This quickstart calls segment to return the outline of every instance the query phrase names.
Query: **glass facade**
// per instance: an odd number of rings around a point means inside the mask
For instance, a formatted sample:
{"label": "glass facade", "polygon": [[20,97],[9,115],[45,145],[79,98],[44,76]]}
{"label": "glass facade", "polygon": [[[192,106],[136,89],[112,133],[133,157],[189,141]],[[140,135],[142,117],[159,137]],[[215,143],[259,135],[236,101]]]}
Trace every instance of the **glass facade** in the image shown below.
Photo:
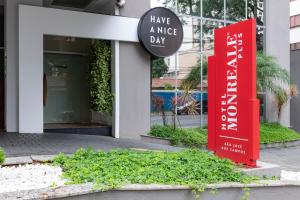
{"label": "glass facade", "polygon": [[152,7],[163,6],[169,8],[178,14],[184,26],[184,39],[180,50],[174,55],[168,58],[157,60],[153,59],[152,64],[152,102],[151,107],[152,111],[151,124],[171,124],[176,123],[182,127],[203,127],[207,126],[207,71],[208,67],[207,62],[208,57],[214,53],[214,29],[218,28],[250,18],[257,18],[257,47],[258,51],[263,51],[264,45],[264,0],[152,0]]}
{"label": "glass facade", "polygon": [[88,77],[88,54],[91,40],[87,39],[46,35],[44,38],[44,124],[85,124],[90,123],[91,119],[89,100]]}

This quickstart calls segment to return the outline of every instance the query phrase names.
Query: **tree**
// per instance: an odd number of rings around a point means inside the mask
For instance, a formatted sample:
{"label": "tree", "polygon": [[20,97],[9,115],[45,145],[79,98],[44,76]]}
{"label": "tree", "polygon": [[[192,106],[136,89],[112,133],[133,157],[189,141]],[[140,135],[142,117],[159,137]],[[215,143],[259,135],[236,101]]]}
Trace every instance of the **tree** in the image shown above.
{"label": "tree", "polygon": [[[226,19],[230,21],[240,21],[246,19],[246,4],[244,0],[226,0]],[[224,19],[224,0],[202,0],[202,13],[203,17],[208,18]],[[177,0],[177,7],[180,14],[201,16],[201,0]],[[263,25],[263,19],[258,16],[264,12],[262,8],[258,7],[259,3],[263,3],[263,0],[247,0],[247,18],[257,18],[257,25]],[[260,41],[262,41],[263,37],[263,31],[257,31],[257,43],[258,41],[257,47],[260,51],[264,48]],[[218,28],[216,27],[211,27],[204,19],[203,26],[203,33],[207,34],[211,32],[213,28]],[[176,0],[166,0],[165,3],[167,7],[175,8]],[[200,24],[197,25],[193,24],[195,26],[194,33],[200,37],[200,32],[201,28]],[[193,42],[198,43],[199,38],[195,38]],[[186,22],[183,18],[181,23],[186,24]]]}
{"label": "tree", "polygon": [[159,59],[154,59],[151,61],[152,71],[152,78],[159,78],[163,76],[167,71],[168,73],[168,67],[163,58],[157,58]]}
{"label": "tree", "polygon": [[[202,8],[203,17],[223,19],[224,15],[224,0],[203,0],[202,2],[203,10]],[[239,21],[245,19],[245,10],[246,4],[244,0],[226,0],[226,7],[227,19],[233,21]],[[178,12],[181,14],[191,15],[195,15],[200,16],[201,14],[201,0],[177,0]],[[247,4],[248,16],[246,17],[252,17],[257,18],[257,25],[263,25],[263,21],[259,18],[258,19],[259,12],[265,12],[258,5],[259,3],[263,3],[263,0],[247,0]],[[168,7],[175,8],[176,4],[176,0],[166,0],[164,4]]]}

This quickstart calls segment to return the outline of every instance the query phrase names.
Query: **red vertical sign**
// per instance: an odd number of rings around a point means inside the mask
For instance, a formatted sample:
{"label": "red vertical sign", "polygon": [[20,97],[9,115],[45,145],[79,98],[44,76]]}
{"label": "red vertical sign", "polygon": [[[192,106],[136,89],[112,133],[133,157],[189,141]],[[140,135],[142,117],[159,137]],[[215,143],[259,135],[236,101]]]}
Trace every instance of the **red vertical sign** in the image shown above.
{"label": "red vertical sign", "polygon": [[217,156],[230,159],[237,163],[241,163],[250,166],[256,166],[256,161],[259,157],[259,102],[256,97],[256,19],[247,20],[215,30],[215,55],[210,57],[209,56],[208,79],[208,148],[213,151]]}

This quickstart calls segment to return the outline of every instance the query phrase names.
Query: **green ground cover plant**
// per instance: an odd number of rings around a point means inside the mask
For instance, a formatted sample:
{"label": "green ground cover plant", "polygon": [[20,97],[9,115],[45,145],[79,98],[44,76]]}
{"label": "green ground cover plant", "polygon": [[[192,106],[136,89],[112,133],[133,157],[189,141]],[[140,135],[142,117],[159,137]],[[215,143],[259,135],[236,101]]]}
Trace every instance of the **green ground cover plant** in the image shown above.
{"label": "green ground cover plant", "polygon": [[[164,126],[156,125],[152,126],[149,135],[166,139],[169,139],[173,145],[177,146],[196,147],[202,147],[207,145],[207,129],[195,128],[176,128],[175,130],[170,126]],[[260,126],[260,143],[263,144],[284,143],[293,141],[300,140],[300,134],[293,130],[285,127],[277,123],[262,123]]]}
{"label": "green ground cover plant", "polygon": [[297,132],[293,130],[283,126],[277,123],[262,123],[260,129],[260,143],[263,144],[282,143],[288,142],[295,141],[300,139],[300,134]]}
{"label": "green ground cover plant", "polygon": [[179,146],[196,147],[200,148],[206,145],[207,145],[207,129],[195,128],[185,129],[181,128],[177,128],[175,129],[171,126],[166,126],[154,125],[156,126],[152,126],[149,135],[162,138],[168,139],[170,140],[172,145]]}
{"label": "green ground cover plant", "polygon": [[63,154],[58,155],[54,160],[54,164],[63,168],[63,177],[69,180],[68,184],[81,184],[89,182],[94,183],[96,189],[107,190],[117,188],[127,184],[154,184],[183,185],[188,186],[199,192],[203,191],[207,184],[226,182],[235,182],[248,183],[252,181],[259,180],[255,177],[248,176],[237,170],[235,165],[230,161],[226,159],[220,159],[210,153],[194,149],[185,150],[178,152],[150,151],[126,150],[112,150],[108,152],[100,151],[95,151],[92,149],[80,149],[73,155],[69,157]]}
{"label": "green ground cover plant", "polygon": [[5,159],[5,154],[4,150],[0,147],[0,165],[2,165],[4,163]]}

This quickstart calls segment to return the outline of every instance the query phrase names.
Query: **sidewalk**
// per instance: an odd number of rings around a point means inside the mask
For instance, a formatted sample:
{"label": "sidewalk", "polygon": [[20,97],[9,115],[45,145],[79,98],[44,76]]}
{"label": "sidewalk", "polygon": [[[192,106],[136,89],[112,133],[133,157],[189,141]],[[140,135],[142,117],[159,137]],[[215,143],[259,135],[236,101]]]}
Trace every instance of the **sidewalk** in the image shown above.
{"label": "sidewalk", "polygon": [[298,147],[280,148],[275,148],[262,150],[261,153],[260,160],[274,164],[278,164],[284,170],[295,171],[300,172],[300,146],[296,146]]}
{"label": "sidewalk", "polygon": [[0,134],[0,147],[2,147],[6,153],[6,157],[11,157],[27,156],[36,155],[52,155],[57,154],[61,152],[68,154],[72,153],[78,149],[81,148],[93,147],[95,149],[101,149],[106,151],[111,149],[122,148],[134,148],[143,149],[162,150],[173,151],[180,150],[180,148],[170,146],[148,143],[139,140],[121,139],[116,139],[111,137],[88,135],[59,134],[54,133],[36,134],[25,134],[7,133],[5,134]]}
{"label": "sidewalk", "polygon": [[[7,133],[5,134],[0,134],[0,145],[5,151],[7,157],[15,157],[37,155],[54,155],[62,152],[68,154],[70,154],[80,148],[92,147],[95,149],[101,149],[106,151],[111,149],[122,148],[130,148],[145,149],[158,150],[177,151],[182,148],[144,142],[140,140],[120,139],[116,139],[111,137],[88,135],[58,134],[54,133],[36,134],[23,134]],[[260,159],[261,161],[280,165],[283,170],[287,170],[300,172],[300,146],[295,147],[283,148],[274,148],[261,150],[261,154]]]}

